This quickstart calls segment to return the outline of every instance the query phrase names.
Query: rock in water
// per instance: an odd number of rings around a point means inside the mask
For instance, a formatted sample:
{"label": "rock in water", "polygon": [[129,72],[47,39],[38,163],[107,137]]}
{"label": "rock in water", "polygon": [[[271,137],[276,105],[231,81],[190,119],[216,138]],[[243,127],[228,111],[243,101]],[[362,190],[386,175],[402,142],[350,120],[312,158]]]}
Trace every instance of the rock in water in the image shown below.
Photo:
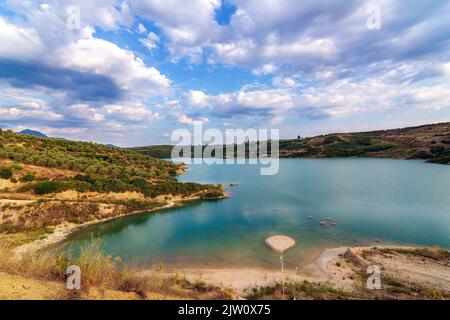
{"label": "rock in water", "polygon": [[268,238],[265,241],[266,245],[268,246],[273,250],[279,253],[282,253],[295,245],[295,240],[287,236],[280,235],[276,235]]}

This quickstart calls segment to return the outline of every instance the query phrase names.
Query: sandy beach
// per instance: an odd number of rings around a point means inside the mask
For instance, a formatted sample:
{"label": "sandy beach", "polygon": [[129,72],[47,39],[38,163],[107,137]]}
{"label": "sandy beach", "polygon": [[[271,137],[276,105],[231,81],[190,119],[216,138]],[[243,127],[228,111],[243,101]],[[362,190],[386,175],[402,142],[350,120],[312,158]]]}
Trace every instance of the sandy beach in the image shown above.
{"label": "sandy beach", "polygon": [[335,287],[350,291],[355,284],[351,276],[356,267],[347,261],[349,253],[364,265],[360,268],[364,269],[367,265],[376,264],[384,267],[384,272],[406,281],[413,281],[420,284],[430,286],[436,286],[444,290],[450,291],[450,265],[444,265],[419,257],[400,255],[374,255],[369,262],[363,259],[363,252],[369,252],[381,249],[414,249],[414,247],[406,246],[388,246],[342,247],[324,249],[319,256],[310,263],[296,270],[285,270],[284,274],[280,271],[251,268],[181,268],[167,273],[167,275],[183,274],[189,281],[203,281],[208,284],[229,288],[244,296],[250,288],[272,285],[283,280],[295,282],[305,281],[320,283],[332,283]]}

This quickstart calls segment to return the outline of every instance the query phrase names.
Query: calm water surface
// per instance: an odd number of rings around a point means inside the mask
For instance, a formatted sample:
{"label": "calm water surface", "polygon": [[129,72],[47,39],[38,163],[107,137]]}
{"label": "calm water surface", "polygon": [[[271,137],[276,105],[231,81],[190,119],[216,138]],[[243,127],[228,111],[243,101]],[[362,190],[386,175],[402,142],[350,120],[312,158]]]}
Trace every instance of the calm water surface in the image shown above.
{"label": "calm water surface", "polygon": [[[342,245],[361,245],[375,242],[450,247],[450,166],[427,164],[420,161],[409,161],[382,159],[330,159],[318,160],[296,159],[280,159],[280,172],[274,176],[259,176],[259,167],[252,165],[191,165],[188,173],[178,177],[182,181],[193,181],[205,183],[238,183],[238,187],[229,187],[231,199],[191,203],[183,208],[127,217],[81,230],[70,239],[70,246],[76,251],[93,238],[100,238],[107,253],[120,256],[126,260],[136,259],[143,263],[162,263],[166,265],[206,267],[221,266],[240,266],[274,268],[278,266],[278,257],[264,246],[264,239],[270,235],[283,234],[294,238],[298,243],[295,248],[287,252],[285,260],[289,267],[298,267],[310,261],[324,248]],[[320,219],[330,217],[337,221],[337,226],[325,228],[320,226]]]}

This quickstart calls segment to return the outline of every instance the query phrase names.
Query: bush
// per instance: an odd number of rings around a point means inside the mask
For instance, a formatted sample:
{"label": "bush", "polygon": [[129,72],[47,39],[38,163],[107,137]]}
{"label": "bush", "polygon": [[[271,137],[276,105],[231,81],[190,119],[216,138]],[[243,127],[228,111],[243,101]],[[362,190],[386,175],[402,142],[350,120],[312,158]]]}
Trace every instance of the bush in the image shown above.
{"label": "bush", "polygon": [[35,185],[34,190],[35,194],[39,195],[43,195],[48,194],[60,192],[66,190],[66,187],[63,181],[51,181],[45,180],[39,182]]}
{"label": "bush", "polygon": [[335,135],[330,135],[332,136],[328,136],[324,139],[322,144],[324,145],[331,144],[337,142],[342,142],[342,140],[339,136]]}
{"label": "bush", "polygon": [[36,177],[32,174],[27,174],[23,176],[19,179],[20,181],[21,182],[32,182],[35,178]]}
{"label": "bush", "polygon": [[363,150],[367,152],[376,152],[385,151],[393,148],[394,146],[391,144],[385,143],[381,143],[379,144],[373,145],[365,147]]}
{"label": "bush", "polygon": [[352,138],[353,142],[358,145],[366,146],[370,146],[372,143],[372,138],[368,136],[355,136],[353,137]]}
{"label": "bush", "polygon": [[410,159],[421,159],[426,160],[434,157],[433,156],[431,153],[430,153],[426,151],[420,150],[422,151],[417,151],[412,154],[409,158]]}
{"label": "bush", "polygon": [[10,179],[12,177],[13,173],[12,169],[10,168],[0,168],[0,178],[5,179]]}
{"label": "bush", "polygon": [[18,171],[23,169],[23,166],[21,164],[15,163],[11,165],[11,168],[14,170],[18,170]]}
{"label": "bush", "polygon": [[141,192],[146,196],[153,198],[157,196],[155,192],[151,186],[145,179],[141,178],[136,178],[132,181],[132,185],[136,188],[136,191]]}
{"label": "bush", "polygon": [[430,148],[430,152],[436,155],[439,155],[445,152],[446,151],[444,147],[440,146],[434,146]]}

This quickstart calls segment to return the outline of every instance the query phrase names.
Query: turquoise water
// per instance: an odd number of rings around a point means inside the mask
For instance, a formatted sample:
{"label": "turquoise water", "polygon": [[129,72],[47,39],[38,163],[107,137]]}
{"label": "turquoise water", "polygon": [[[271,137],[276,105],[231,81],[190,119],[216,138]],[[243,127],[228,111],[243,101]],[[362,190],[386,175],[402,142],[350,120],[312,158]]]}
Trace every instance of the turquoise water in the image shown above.
{"label": "turquoise water", "polygon": [[[239,186],[227,188],[231,191],[231,199],[191,203],[185,207],[161,212],[131,216],[83,229],[70,238],[74,250],[93,238],[100,238],[108,254],[120,256],[126,260],[136,259],[143,263],[182,266],[210,267],[215,266],[244,266],[274,268],[278,266],[278,256],[270,251],[264,244],[264,239],[270,235],[285,234],[297,240],[297,246],[286,253],[285,260],[288,267],[298,267],[312,260],[322,248],[343,245],[362,245],[376,242],[435,246],[450,247],[450,166],[427,164],[420,161],[410,161],[383,159],[280,159],[280,172],[274,176],[261,176],[256,165],[191,165],[188,173],[180,176],[178,180],[208,183],[224,183],[237,182]],[[320,227],[320,219],[331,216],[337,223],[336,227]]]}

